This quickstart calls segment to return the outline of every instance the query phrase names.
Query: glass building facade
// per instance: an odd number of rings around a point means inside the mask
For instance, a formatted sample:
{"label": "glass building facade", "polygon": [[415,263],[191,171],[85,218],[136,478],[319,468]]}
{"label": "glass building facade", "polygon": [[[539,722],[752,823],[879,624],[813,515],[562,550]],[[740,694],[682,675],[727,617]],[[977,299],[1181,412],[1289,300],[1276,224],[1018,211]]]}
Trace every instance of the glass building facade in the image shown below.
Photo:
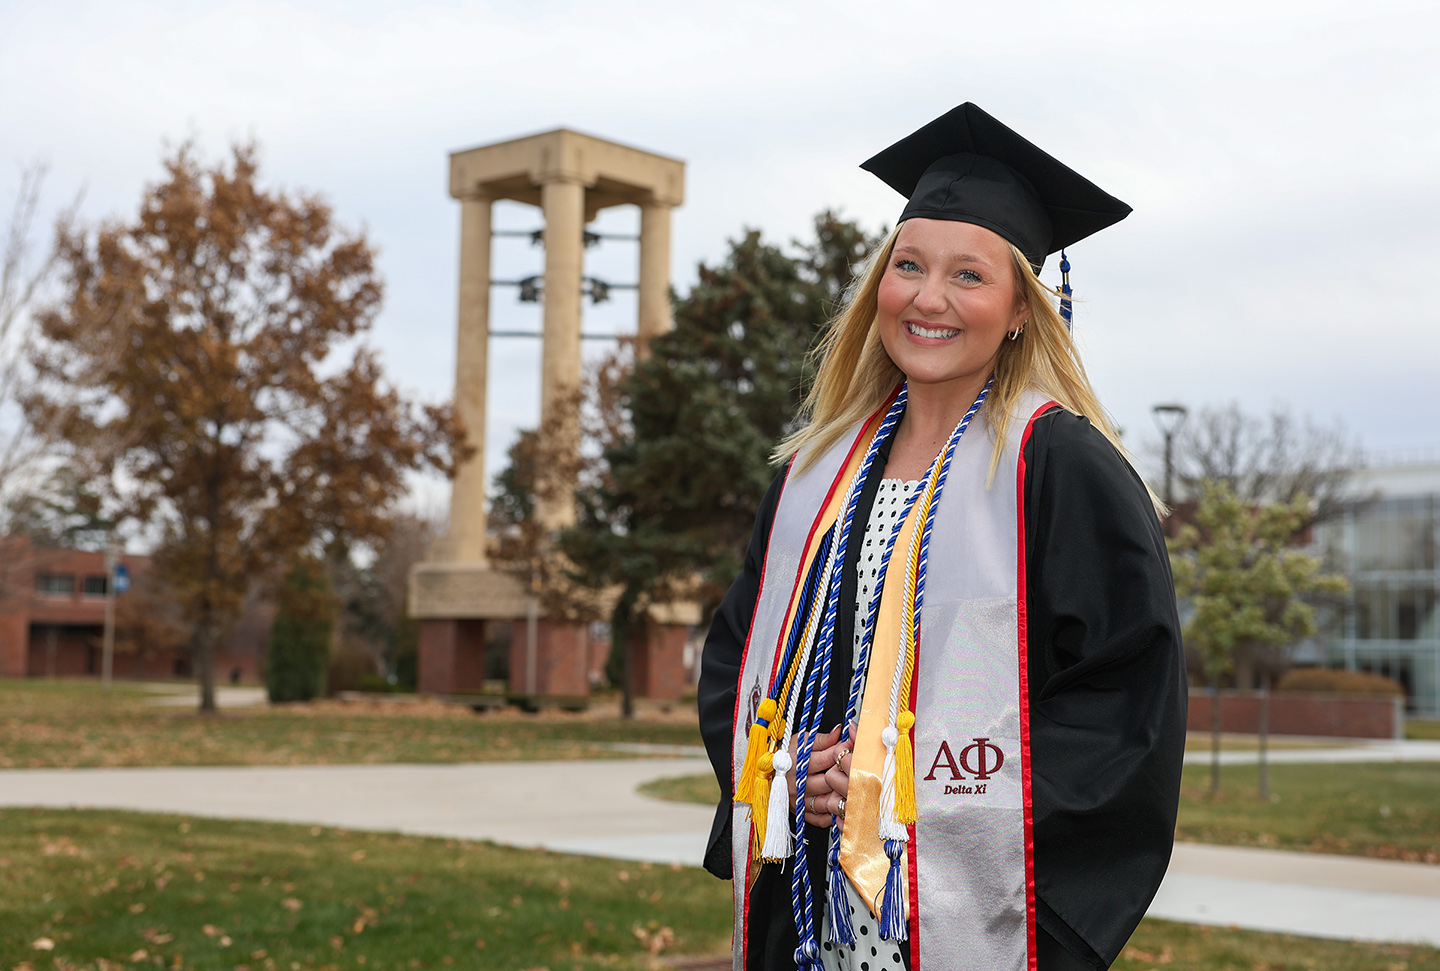
{"label": "glass building facade", "polygon": [[1329,666],[1376,673],[1395,679],[1405,687],[1408,709],[1417,714],[1440,715],[1440,628],[1437,624],[1437,602],[1440,598],[1440,464],[1370,469],[1363,476],[1359,493],[1370,497],[1350,504],[1341,517],[1317,527],[1315,538],[1329,570],[1344,574],[1351,583],[1341,611],[1328,611],[1319,646]]}

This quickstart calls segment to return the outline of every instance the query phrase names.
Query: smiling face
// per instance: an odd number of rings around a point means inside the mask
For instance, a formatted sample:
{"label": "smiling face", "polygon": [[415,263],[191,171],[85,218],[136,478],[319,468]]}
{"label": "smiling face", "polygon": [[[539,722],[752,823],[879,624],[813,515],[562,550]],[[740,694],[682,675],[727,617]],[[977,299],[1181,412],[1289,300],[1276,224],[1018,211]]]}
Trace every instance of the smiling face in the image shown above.
{"label": "smiling face", "polygon": [[1009,243],[997,234],[974,224],[955,221],[913,218],[903,223],[878,290],[878,323],[882,342],[891,359],[906,375],[913,393],[919,386],[969,404],[989,377],[1005,337],[1028,319],[1028,306],[1018,298],[1014,262]]}

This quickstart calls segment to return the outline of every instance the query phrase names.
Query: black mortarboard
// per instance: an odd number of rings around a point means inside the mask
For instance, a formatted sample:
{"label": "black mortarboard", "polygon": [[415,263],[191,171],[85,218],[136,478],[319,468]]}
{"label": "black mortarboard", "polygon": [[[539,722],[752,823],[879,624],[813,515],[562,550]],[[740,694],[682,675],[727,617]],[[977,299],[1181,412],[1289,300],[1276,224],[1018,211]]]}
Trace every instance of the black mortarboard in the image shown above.
{"label": "black mortarboard", "polygon": [[943,115],[867,160],[862,166],[909,199],[899,220],[920,217],[968,222],[988,228],[1014,244],[1038,271],[1047,256],[1126,217],[1132,209],[968,101]]}

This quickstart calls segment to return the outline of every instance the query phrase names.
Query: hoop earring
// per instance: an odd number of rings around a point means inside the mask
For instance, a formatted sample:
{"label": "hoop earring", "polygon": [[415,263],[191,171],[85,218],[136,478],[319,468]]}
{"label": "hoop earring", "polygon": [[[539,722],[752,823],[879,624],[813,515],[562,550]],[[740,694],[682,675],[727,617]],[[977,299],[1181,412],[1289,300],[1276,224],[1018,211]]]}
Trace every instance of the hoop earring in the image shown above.
{"label": "hoop earring", "polygon": [[1023,330],[1025,325],[1028,321],[1028,319],[1008,335],[1010,340],[1016,340]]}

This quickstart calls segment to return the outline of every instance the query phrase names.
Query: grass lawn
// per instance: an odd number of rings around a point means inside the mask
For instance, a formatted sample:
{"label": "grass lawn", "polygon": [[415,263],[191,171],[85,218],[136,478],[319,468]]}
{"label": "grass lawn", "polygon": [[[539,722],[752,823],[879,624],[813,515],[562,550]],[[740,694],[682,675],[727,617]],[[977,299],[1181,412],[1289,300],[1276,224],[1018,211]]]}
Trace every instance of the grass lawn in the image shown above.
{"label": "grass lawn", "polygon": [[[1356,744],[1358,740],[1345,738],[1323,738],[1280,736],[1271,735],[1266,743],[1269,750],[1283,750],[1350,747]],[[1252,734],[1221,733],[1221,751],[1259,751],[1259,736]],[[1210,732],[1187,732],[1186,752],[1210,752],[1212,743]]]}
{"label": "grass lawn", "polygon": [[1209,766],[1191,765],[1184,769],[1177,836],[1192,841],[1360,855],[1440,864],[1440,763],[1358,763],[1354,764],[1295,764],[1270,766],[1272,800],[1265,804],[1258,799],[1258,766],[1224,766],[1221,770],[1221,792],[1217,800],[1208,799]]}
{"label": "grass lawn", "polygon": [[1440,719],[1429,718],[1425,719],[1418,719],[1412,718],[1405,721],[1405,734],[1407,739],[1424,740],[1440,740]]}
{"label": "grass lawn", "polygon": [[1145,918],[1112,967],[1116,971],[1299,971],[1437,971],[1440,967],[1440,950],[1422,946],[1353,943],[1161,921]]}
{"label": "grass lawn", "polygon": [[[699,871],[505,849],[493,845],[305,827],[96,811],[3,810],[0,817],[0,967],[10,971],[118,971],[154,967],[200,971],[411,971],[430,968],[527,969],[648,969],[675,954],[725,954],[729,937],[729,885]],[[1120,971],[1148,971],[1168,966],[1189,971],[1440,971],[1440,952],[1428,948],[1344,943],[1145,920],[1115,966]]]}
{"label": "grass lawn", "polygon": [[[1272,802],[1259,802],[1257,766],[1222,766],[1220,798],[1208,799],[1209,766],[1191,765],[1184,769],[1177,835],[1181,840],[1358,855],[1440,864],[1440,763],[1366,763],[1339,765],[1311,764],[1271,765]],[[640,789],[651,797],[713,805],[720,795],[715,781],[709,774],[658,780]]]}
{"label": "grass lawn", "polygon": [[116,970],[150,965],[199,971],[422,968],[561,969],[638,968],[655,953],[715,953],[729,948],[729,886],[701,871],[499,848],[493,845],[303,827],[112,812],[0,810],[0,968]]}
{"label": "grass lawn", "polygon": [[98,682],[0,679],[0,768],[127,766],[442,762],[622,757],[635,755],[606,748],[607,742],[701,745],[693,704],[677,704],[669,714],[654,709],[632,723],[591,713],[524,714],[512,709],[478,715],[466,708],[435,703],[375,706],[334,702],[222,711],[219,716],[201,717],[191,708],[156,707],[139,685],[117,683],[111,695],[102,694]]}

